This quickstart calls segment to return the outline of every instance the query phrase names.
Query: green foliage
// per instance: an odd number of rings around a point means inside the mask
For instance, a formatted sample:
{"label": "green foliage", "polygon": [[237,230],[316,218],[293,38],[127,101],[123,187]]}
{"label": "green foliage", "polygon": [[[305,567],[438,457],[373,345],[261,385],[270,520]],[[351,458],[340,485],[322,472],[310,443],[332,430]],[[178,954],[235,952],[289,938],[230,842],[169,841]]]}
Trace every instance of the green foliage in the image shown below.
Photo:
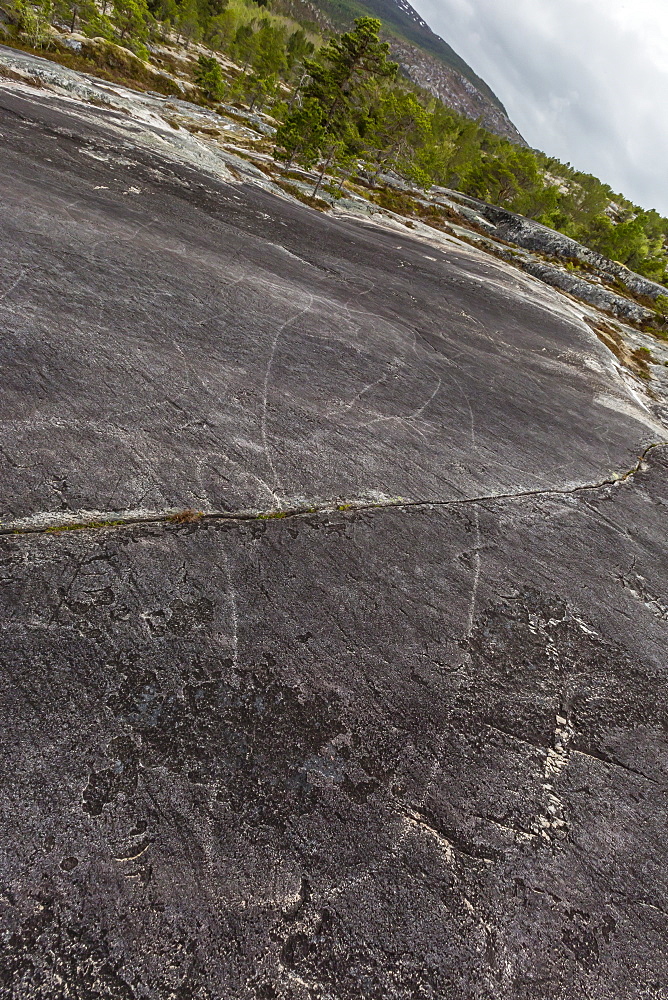
{"label": "green foliage", "polygon": [[36,6],[24,0],[14,0],[6,8],[8,14],[15,24],[19,32],[30,46],[34,48],[40,48],[48,45],[50,38],[49,28],[55,12],[52,0],[42,0]]}
{"label": "green foliage", "polygon": [[327,134],[322,105],[317,99],[307,97],[300,106],[288,115],[286,119],[279,127],[276,134],[276,154],[290,165],[295,160],[308,168],[315,163],[326,140]]}
{"label": "green foliage", "polygon": [[183,38],[187,45],[192,42],[198,41],[202,33],[200,22],[200,15],[197,0],[181,0],[177,7],[175,25],[179,38]]}
{"label": "green foliage", "polygon": [[336,136],[345,130],[349,121],[368,100],[369,88],[383,79],[389,80],[396,76],[398,68],[396,64],[389,61],[389,45],[380,41],[379,36],[381,22],[375,18],[363,17],[355,20],[355,29],[333,38],[320,50],[317,61],[307,61],[306,66],[310,79],[304,90],[305,97],[318,100],[323,108],[325,121],[330,135]]}
{"label": "green foliage", "polygon": [[287,69],[285,32],[279,27],[273,25],[269,19],[263,19],[254,34],[250,60],[254,73],[258,78],[267,79],[284,73]]}
{"label": "green foliage", "polygon": [[225,82],[220,65],[216,58],[200,55],[194,71],[194,77],[197,84],[204,96],[213,101],[217,101],[221,100],[225,91]]}
{"label": "green foliage", "polygon": [[231,48],[231,54],[238,62],[244,66],[244,70],[248,65],[253,55],[255,43],[254,40],[254,22],[240,24],[236,31]]}
{"label": "green foliage", "polygon": [[203,29],[211,18],[218,16],[228,9],[228,0],[198,0],[198,9],[201,25]]}
{"label": "green foliage", "polygon": [[261,109],[268,101],[276,96],[279,88],[278,80],[276,74],[263,75],[257,72],[252,71],[239,76],[231,89],[231,96],[244,101],[248,104],[251,111]]}
{"label": "green foliage", "polygon": [[353,154],[358,151],[362,131],[368,126],[368,104],[374,88],[396,76],[397,66],[388,60],[389,46],[379,40],[381,22],[372,18],[358,18],[354,30],[333,38],[320,50],[317,61],[306,60],[304,64],[308,77],[303,93],[302,106],[290,111],[276,137],[278,153],[290,162],[295,159],[305,165],[311,165],[322,155],[326,161],[314,192],[316,197],[326,169],[338,162],[344,169],[348,168]]}
{"label": "green foliage", "polygon": [[428,112],[412,93],[394,88],[383,93],[371,109],[363,134],[368,158],[372,164],[377,178],[381,171],[393,169],[423,186],[429,186],[431,177],[417,154],[424,148],[431,133],[431,122]]}
{"label": "green foliage", "polygon": [[129,39],[141,44],[147,39],[150,14],[145,0],[113,0],[112,11],[112,18],[119,33],[120,40]]}
{"label": "green foliage", "polygon": [[100,11],[93,0],[56,0],[54,7],[55,15],[60,19],[67,23],[71,31],[78,30],[92,37],[98,36],[110,39],[114,37],[114,26],[105,13]]}
{"label": "green foliage", "polygon": [[229,50],[233,38],[236,30],[236,19],[234,13],[227,9],[211,18],[208,23],[204,35],[204,39],[211,48],[218,50],[224,49]]}
{"label": "green foliage", "polygon": [[659,295],[655,300],[655,308],[661,317],[668,318],[668,295]]}
{"label": "green foliage", "polygon": [[303,28],[292,33],[288,39],[286,47],[286,60],[288,69],[292,71],[296,68],[303,66],[304,62],[313,55],[315,48],[314,44],[309,40]]}
{"label": "green foliage", "polygon": [[666,264],[662,238],[653,236],[645,213],[640,212],[633,218],[616,224],[606,215],[597,215],[586,223],[582,234],[588,245],[610,259],[618,261],[635,271],[642,269],[642,273],[660,282],[665,278]]}
{"label": "green foliage", "polygon": [[[90,14],[84,17],[81,25],[81,29],[85,34],[91,38],[103,38],[109,41],[113,41],[116,36],[116,29],[112,19],[98,9],[97,5],[90,3]],[[149,53],[143,45],[143,43],[139,43],[139,48],[143,49],[142,58],[148,61]],[[135,51],[139,52],[136,46]]]}
{"label": "green foliage", "polygon": [[177,6],[175,0],[147,0],[147,6],[149,11],[154,17],[160,21],[167,22],[171,25],[174,21],[176,16]]}

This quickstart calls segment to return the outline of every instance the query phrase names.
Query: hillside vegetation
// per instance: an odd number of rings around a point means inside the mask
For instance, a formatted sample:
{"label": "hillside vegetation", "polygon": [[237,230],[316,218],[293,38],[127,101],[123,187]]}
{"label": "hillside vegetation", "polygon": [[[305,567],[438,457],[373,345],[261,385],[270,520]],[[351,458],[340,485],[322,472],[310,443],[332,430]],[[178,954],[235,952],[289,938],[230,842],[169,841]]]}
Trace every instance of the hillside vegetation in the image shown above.
{"label": "hillside vegetation", "polygon": [[408,4],[397,0],[314,0],[317,6],[329,15],[339,29],[346,29],[356,17],[371,16],[380,18],[386,31],[428,52],[449,67],[455,70],[467,79],[496,106],[505,111],[501,102],[491,89],[472,69],[450,45],[432,31],[429,27]]}
{"label": "hillside vegetation", "polygon": [[[5,40],[78,68],[167,93],[182,93],[211,107],[223,100],[240,102],[254,110],[269,110],[278,121],[277,154],[290,164],[322,167],[314,194],[329,175],[339,187],[356,182],[383,189],[383,177],[393,173],[420,187],[445,186],[536,220],[661,284],[668,282],[668,221],[655,211],[640,208],[595,177],[537,151],[523,148],[492,134],[402,78],[381,35],[381,21],[359,17],[352,31],[336,34],[308,0],[44,0],[37,6],[22,0],[0,0],[6,18]],[[100,40],[87,46],[86,38]]]}

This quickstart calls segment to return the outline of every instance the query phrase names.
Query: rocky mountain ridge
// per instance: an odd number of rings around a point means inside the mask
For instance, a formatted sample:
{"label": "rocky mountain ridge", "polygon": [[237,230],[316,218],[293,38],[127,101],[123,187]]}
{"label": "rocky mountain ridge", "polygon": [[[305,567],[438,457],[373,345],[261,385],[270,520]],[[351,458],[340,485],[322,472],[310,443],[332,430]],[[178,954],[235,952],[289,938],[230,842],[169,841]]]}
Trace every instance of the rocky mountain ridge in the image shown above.
{"label": "rocky mountain ridge", "polygon": [[479,121],[489,131],[519,145],[528,145],[511,120],[503,107],[493,101],[466,76],[437,57],[416,45],[397,39],[390,42],[392,54],[411,81],[438,98],[447,106],[451,107],[464,116]]}
{"label": "rocky mountain ridge", "polygon": [[511,121],[501,101],[491,89],[443,38],[437,35],[406,0],[355,0],[354,4],[342,0],[315,0],[317,7],[327,13],[337,26],[348,26],[354,17],[364,13],[380,18],[384,25],[394,57],[411,80],[466,117],[481,121],[488,130],[520,145],[527,144]]}

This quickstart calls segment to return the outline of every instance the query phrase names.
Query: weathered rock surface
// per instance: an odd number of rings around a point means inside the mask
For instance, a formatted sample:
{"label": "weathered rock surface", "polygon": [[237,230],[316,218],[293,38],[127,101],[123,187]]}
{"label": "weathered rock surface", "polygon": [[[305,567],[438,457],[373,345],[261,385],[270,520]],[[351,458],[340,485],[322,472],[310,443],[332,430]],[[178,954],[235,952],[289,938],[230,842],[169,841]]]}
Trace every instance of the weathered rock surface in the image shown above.
{"label": "weathered rock surface", "polygon": [[[393,998],[663,1000],[668,997],[666,641],[668,627],[667,436],[652,399],[594,335],[579,305],[506,265],[456,241],[438,250],[403,233],[321,215],[248,185],[224,183],[174,155],[159,156],[159,132],[149,120],[135,145],[110,111],[77,112],[66,99],[0,91],[0,309],[3,337],[1,746],[0,813],[3,859],[0,997],[28,1000],[61,997],[149,1000],[389,1000]],[[49,532],[78,520],[119,520],[130,510],[160,523]],[[211,514],[190,523],[169,523],[169,513],[188,507]]]}
{"label": "weathered rock surface", "polygon": [[[137,91],[71,70],[40,57],[0,45],[0,75],[8,74],[20,91],[22,82],[77,100],[69,110],[90,122],[99,120],[89,107],[105,106],[119,114],[105,117],[115,141],[132,158],[137,146],[183,165],[192,166],[220,180],[240,179],[292,201],[311,197],[319,172],[288,170],[268,152],[265,140],[273,135],[275,120],[222,104],[215,110],[197,106],[184,99]],[[343,198],[321,188],[322,205],[339,215],[369,220],[404,231],[408,225],[421,240],[445,248],[461,247],[462,240],[485,251],[485,259],[496,256],[544,282],[627,324],[657,327],[656,298],[668,294],[667,289],[594,252],[571,239],[536,222],[446,188],[434,187],[426,194],[391,172],[380,180],[390,188],[404,192],[427,208],[445,209],[449,222],[422,224],[379,207],[374,201],[348,189]]]}

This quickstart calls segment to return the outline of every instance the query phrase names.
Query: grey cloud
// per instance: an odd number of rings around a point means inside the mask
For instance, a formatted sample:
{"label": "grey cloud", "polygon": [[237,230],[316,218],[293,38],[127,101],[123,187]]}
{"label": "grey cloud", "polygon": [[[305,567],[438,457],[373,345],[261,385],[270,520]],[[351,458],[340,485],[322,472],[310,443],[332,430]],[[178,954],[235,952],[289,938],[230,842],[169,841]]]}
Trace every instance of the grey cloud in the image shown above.
{"label": "grey cloud", "polygon": [[510,117],[530,144],[597,176],[644,207],[654,207],[668,216],[668,184],[665,179],[668,150],[668,9],[663,0],[637,0],[633,5],[616,0],[415,0],[412,4],[436,32],[442,35],[491,86],[506,106]]}

